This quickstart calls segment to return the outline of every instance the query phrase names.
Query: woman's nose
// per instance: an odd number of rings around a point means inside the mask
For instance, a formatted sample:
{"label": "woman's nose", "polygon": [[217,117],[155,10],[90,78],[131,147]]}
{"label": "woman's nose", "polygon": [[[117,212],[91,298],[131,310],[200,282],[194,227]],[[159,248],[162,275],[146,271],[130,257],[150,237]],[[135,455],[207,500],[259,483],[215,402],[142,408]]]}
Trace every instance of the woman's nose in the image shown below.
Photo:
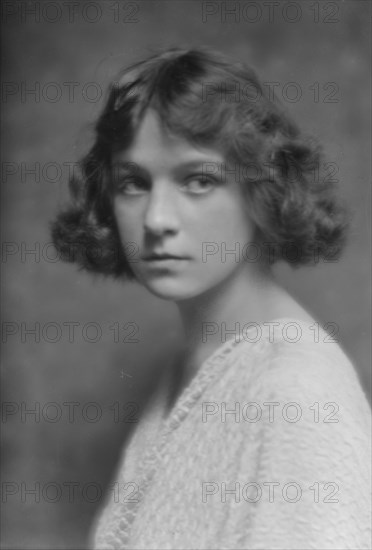
{"label": "woman's nose", "polygon": [[168,186],[160,186],[156,190],[155,185],[149,195],[149,198],[145,214],[144,224],[145,232],[153,234],[160,235],[164,233],[173,233],[178,231],[178,218],[175,198]]}

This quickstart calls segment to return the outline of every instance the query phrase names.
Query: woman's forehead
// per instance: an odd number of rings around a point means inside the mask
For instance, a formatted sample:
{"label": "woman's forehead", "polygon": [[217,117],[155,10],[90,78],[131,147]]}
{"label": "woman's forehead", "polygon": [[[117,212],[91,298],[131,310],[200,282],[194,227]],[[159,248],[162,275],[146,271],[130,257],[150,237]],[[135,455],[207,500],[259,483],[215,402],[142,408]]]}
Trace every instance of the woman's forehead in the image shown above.
{"label": "woman's forehead", "polygon": [[225,160],[222,152],[214,145],[199,146],[191,142],[179,135],[172,134],[164,128],[157,113],[151,109],[146,112],[135,133],[132,141],[129,147],[115,151],[112,156],[112,160],[113,164],[128,162],[137,164],[143,167],[162,164],[172,167],[174,165],[190,165],[208,162],[221,164]]}

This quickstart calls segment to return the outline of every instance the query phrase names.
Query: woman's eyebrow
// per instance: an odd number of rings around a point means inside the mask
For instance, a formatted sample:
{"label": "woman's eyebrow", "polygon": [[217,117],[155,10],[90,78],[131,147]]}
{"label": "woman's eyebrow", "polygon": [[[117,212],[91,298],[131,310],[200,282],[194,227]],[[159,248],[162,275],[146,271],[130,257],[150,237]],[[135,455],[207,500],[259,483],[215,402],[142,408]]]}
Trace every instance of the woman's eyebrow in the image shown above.
{"label": "woman's eyebrow", "polygon": [[213,157],[203,159],[184,162],[179,164],[174,167],[173,174],[182,176],[181,175],[190,171],[197,171],[202,174],[206,176],[210,176],[214,175],[219,177],[222,172],[223,174],[224,161],[221,157],[221,159],[211,158]]}
{"label": "woman's eyebrow", "polygon": [[204,159],[193,160],[184,162],[177,165],[177,168],[203,168],[207,166],[214,166],[221,167],[224,163],[223,159],[204,158]]}
{"label": "woman's eyebrow", "polygon": [[137,173],[147,173],[147,169],[138,164],[132,161],[114,161],[111,165],[111,169],[115,172],[120,172],[120,173],[124,172],[128,173],[132,175]]}

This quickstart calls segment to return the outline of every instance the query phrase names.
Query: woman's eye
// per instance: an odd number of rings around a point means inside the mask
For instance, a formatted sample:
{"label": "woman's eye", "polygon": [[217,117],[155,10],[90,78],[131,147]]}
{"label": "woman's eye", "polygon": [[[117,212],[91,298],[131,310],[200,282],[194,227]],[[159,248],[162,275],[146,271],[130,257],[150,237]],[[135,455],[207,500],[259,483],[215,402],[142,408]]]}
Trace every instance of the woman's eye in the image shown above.
{"label": "woman's eye", "polygon": [[192,176],[185,182],[183,186],[187,192],[198,194],[207,193],[215,186],[215,182],[211,178],[201,174],[201,175]]}
{"label": "woman's eye", "polygon": [[147,187],[146,182],[140,179],[131,177],[125,177],[118,180],[116,186],[117,192],[128,195],[136,195],[143,194],[147,192]]}

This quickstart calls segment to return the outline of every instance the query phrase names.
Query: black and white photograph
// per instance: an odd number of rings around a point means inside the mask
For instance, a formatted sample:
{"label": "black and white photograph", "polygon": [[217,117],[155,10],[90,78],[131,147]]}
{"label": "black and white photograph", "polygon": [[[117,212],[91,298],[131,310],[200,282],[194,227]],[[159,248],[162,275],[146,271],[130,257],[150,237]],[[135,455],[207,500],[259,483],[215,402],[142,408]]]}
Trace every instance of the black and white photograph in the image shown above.
{"label": "black and white photograph", "polygon": [[372,549],[371,346],[371,0],[132,0],[3,0],[1,4],[1,452],[1,549],[12,550],[365,550]]}

